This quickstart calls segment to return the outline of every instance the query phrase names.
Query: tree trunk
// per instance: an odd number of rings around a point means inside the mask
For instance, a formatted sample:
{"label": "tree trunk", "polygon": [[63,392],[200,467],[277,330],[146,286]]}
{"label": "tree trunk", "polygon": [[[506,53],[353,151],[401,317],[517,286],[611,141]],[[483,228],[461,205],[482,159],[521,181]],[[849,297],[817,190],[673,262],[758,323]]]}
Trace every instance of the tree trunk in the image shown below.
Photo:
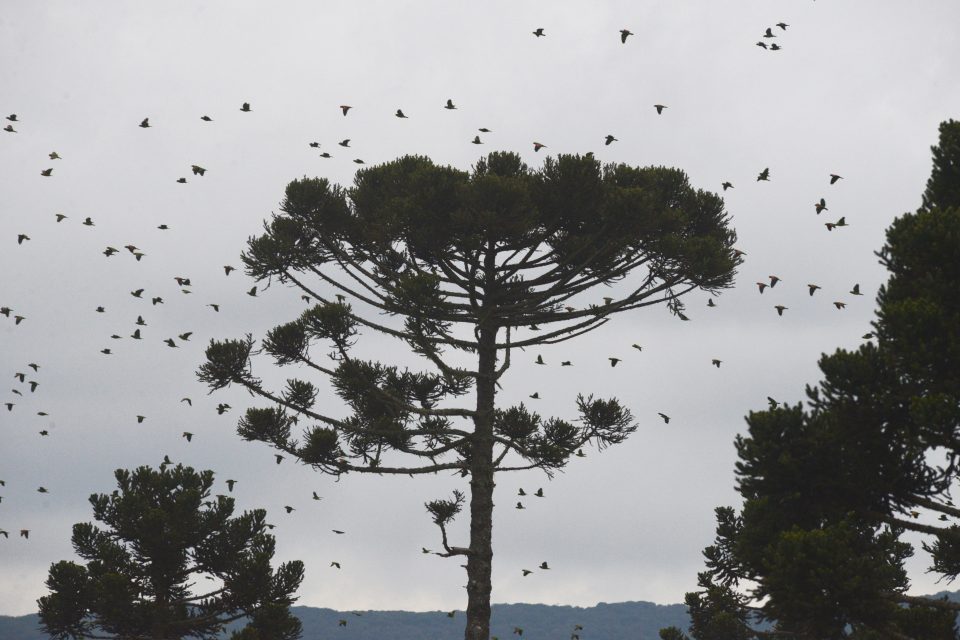
{"label": "tree trunk", "polygon": [[496,338],[498,327],[484,324],[480,327],[478,379],[477,384],[477,414],[474,420],[474,434],[470,449],[471,498],[470,507],[470,554],[467,559],[468,591],[467,619],[464,640],[489,640],[492,555],[492,527],[494,479],[493,462],[493,420],[495,401]]}

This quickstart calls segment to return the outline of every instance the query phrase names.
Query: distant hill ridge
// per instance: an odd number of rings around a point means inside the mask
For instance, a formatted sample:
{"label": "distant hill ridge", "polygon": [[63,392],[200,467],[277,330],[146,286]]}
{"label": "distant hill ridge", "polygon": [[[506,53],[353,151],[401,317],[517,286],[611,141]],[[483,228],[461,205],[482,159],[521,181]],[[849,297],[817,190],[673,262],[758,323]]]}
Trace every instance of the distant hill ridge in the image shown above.
{"label": "distant hill ridge", "polygon": [[[567,640],[578,623],[584,628],[578,634],[581,640],[657,640],[659,629],[674,625],[684,630],[689,626],[689,618],[684,604],[659,605],[649,602],[636,601],[617,603],[600,603],[592,607],[533,604],[492,604],[491,635],[503,640],[519,640],[513,633],[514,626],[524,629],[522,640]],[[303,606],[292,607],[294,613],[303,623],[303,640],[335,638],[339,640],[460,640],[463,636],[465,613],[458,609],[452,618],[444,611],[422,612],[388,611],[340,612],[332,609]],[[38,615],[33,614],[19,617],[0,616],[0,640],[49,640],[38,628]],[[960,591],[944,592],[932,595],[960,602]],[[341,619],[348,621],[345,627],[338,626]]]}
{"label": "distant hill ridge", "polygon": [[[626,602],[622,603],[600,603],[593,607],[581,607],[534,604],[492,604],[491,635],[504,640],[517,640],[513,627],[523,628],[523,640],[568,640],[576,624],[584,627],[578,634],[582,640],[657,640],[659,628],[672,625],[686,629],[689,623],[685,604],[659,605],[647,602]],[[463,638],[465,612],[459,609],[451,619],[444,611],[425,612],[388,611],[340,612],[326,608],[298,606],[291,609],[303,623],[303,640],[328,639],[345,640],[459,640]],[[38,615],[32,614],[18,617],[0,616],[0,640],[49,640],[38,628]],[[345,627],[338,626],[341,619],[348,621]]]}

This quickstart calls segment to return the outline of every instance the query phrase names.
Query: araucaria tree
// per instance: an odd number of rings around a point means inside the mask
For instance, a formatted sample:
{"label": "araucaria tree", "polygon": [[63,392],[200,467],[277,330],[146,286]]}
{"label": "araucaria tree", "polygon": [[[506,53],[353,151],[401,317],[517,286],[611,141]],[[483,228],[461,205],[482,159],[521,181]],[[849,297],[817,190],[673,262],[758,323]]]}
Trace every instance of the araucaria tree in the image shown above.
{"label": "araucaria tree", "polygon": [[273,571],[270,565],[275,546],[274,537],[266,532],[265,511],[256,509],[233,518],[234,500],[226,496],[210,497],[214,473],[177,465],[169,470],[165,465],[156,470],[143,466],[131,472],[121,469],[114,472],[119,487],[109,495],[95,494],[90,497],[95,519],[105,525],[104,530],[91,523],[79,523],[73,526],[72,544],[86,565],[65,561],[52,564],[46,584],[52,593],[38,600],[41,626],[45,632],[56,639],[163,640],[220,638],[225,624],[246,617],[249,623],[233,636],[241,640],[294,640],[300,637],[301,624],[288,610],[304,575],[301,561],[286,562]]}
{"label": "araucaria tree", "polygon": [[[744,504],[740,513],[729,507],[717,508],[717,541],[706,549],[707,570],[699,575],[700,591],[687,594],[694,636],[699,640],[751,640],[755,638],[956,640],[957,602],[906,595],[910,584],[903,562],[915,552],[903,534],[911,532],[931,558],[930,571],[952,582],[960,573],[960,510],[952,501],[960,460],[960,266],[960,121],[941,124],[939,146],[933,148],[934,166],[920,209],[894,220],[878,258],[891,274],[877,296],[877,317],[868,342],[855,351],[839,350],[820,359],[823,382],[807,390],[808,406],[775,406],[748,415],[749,436],[737,438],[737,477]],[[678,629],[661,631],[662,638],[686,638]],[[769,623],[765,629],[754,625],[757,615]]]}
{"label": "araucaria tree", "polygon": [[[495,394],[517,348],[560,343],[604,325],[613,314],[662,303],[683,319],[682,295],[698,288],[712,293],[730,286],[738,261],[721,198],[692,188],[681,170],[599,164],[591,155],[548,158],[541,170],[530,170],[515,153],[494,153],[479,161],[471,172],[436,165],[427,158],[410,156],[357,172],[353,188],[345,189],[324,179],[301,179],[288,184],[281,211],[265,224],[266,234],[251,239],[243,258],[249,276],[293,284],[318,303],[293,321],[270,330],[261,346],[280,365],[299,363],[327,376],[352,413],[342,418],[314,406],[317,390],[310,382],[291,378],[284,390],[268,390],[252,372],[253,338],[211,342],[198,376],[215,390],[235,383],[270,402],[272,406],[248,409],[237,430],[244,439],[263,441],[324,473],[422,474],[449,471],[470,477],[470,538],[467,546],[450,545],[445,526],[462,509],[464,494],[426,504],[442,532],[443,556],[467,556],[467,640],[487,640],[489,634],[494,474],[499,471],[540,468],[550,474],[591,441],[600,447],[621,442],[636,429],[631,413],[616,401],[577,396],[578,421],[542,417],[520,406],[498,408]],[[361,326],[403,340],[433,368],[421,373],[350,357],[350,349]],[[353,310],[354,301],[403,320],[402,325],[388,326]],[[589,306],[578,301],[598,297],[595,287],[622,282],[620,295]],[[444,359],[446,348],[468,355],[476,364],[471,369],[454,366]],[[331,344],[330,364],[310,354],[315,340]],[[475,387],[473,406],[443,406],[447,400],[468,394]],[[312,420],[298,439],[291,432],[294,422]],[[392,461],[403,455],[413,462],[405,467]]]}

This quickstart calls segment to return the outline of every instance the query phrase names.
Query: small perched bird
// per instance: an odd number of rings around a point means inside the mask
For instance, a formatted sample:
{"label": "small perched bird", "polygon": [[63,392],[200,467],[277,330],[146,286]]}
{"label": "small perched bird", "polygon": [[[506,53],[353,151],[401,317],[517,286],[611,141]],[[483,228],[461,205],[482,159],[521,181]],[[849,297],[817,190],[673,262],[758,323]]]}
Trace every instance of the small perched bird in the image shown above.
{"label": "small perched bird", "polygon": [[139,126],[139,127],[144,128],[148,128],[152,125],[149,124],[149,118],[144,118],[141,122]]}
{"label": "small perched bird", "polygon": [[853,295],[863,295],[860,291],[860,287],[859,283],[858,283],[854,285],[852,289],[849,293]]}
{"label": "small perched bird", "polygon": [[534,151],[537,152],[541,149],[546,147],[547,146],[543,144],[538,142],[533,142],[534,147]]}
{"label": "small perched bird", "polygon": [[830,183],[831,185],[835,184],[838,180],[843,179],[842,176],[835,174],[831,174],[829,175],[830,179]]}
{"label": "small perched bird", "polygon": [[452,99],[447,99],[446,104],[443,108],[450,110],[454,110],[457,108],[456,107],[452,101]]}
{"label": "small perched bird", "polygon": [[544,30],[545,29],[541,27],[536,29],[536,30],[532,32],[536,37],[540,37],[545,36]]}
{"label": "small perched bird", "polygon": [[658,114],[662,114],[663,111],[666,107],[667,109],[666,105],[659,104],[655,104],[654,107],[657,111]]}
{"label": "small perched bird", "polygon": [[402,109],[397,109],[396,114],[395,112],[395,117],[400,118],[407,118],[407,116],[403,113]]}
{"label": "small perched bird", "polygon": [[809,295],[812,296],[814,295],[815,291],[821,288],[819,285],[813,284],[808,284],[807,286],[809,291]]}
{"label": "small perched bird", "polygon": [[724,181],[721,185],[724,191],[725,191],[730,188],[734,188],[734,185],[728,181]]}
{"label": "small perched bird", "polygon": [[782,305],[775,305],[775,307],[774,307],[777,311],[779,316],[783,316],[783,311],[788,309],[788,308]]}
{"label": "small perched bird", "polygon": [[621,31],[620,29],[621,43],[625,43],[627,39],[630,35],[634,35],[632,32],[626,29],[622,29]]}
{"label": "small perched bird", "polygon": [[249,112],[251,111],[250,104],[246,102],[244,102],[241,107],[240,110],[244,112]]}
{"label": "small perched bird", "polygon": [[762,171],[761,171],[757,178],[757,181],[769,181],[769,178],[770,172],[769,168],[766,168]]}
{"label": "small perched bird", "polygon": [[665,414],[661,412],[658,412],[658,416],[660,416],[663,420],[665,424],[669,424],[670,420],[670,417]]}
{"label": "small perched bird", "polygon": [[823,211],[828,210],[824,198],[821,198],[814,206],[818,215]]}
{"label": "small perched bird", "polygon": [[608,134],[605,138],[605,146],[609,146],[612,142],[617,141],[619,140],[613,136]]}

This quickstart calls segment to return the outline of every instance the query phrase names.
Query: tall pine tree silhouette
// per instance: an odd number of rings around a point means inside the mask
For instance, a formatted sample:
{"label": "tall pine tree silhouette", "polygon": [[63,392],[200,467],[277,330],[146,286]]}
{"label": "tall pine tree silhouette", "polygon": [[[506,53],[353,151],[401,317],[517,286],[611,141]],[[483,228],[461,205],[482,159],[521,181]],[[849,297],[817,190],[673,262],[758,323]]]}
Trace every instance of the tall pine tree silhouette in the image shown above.
{"label": "tall pine tree silhouette", "polygon": [[[735,239],[719,196],[693,189],[682,171],[659,167],[601,166],[591,155],[548,158],[540,170],[530,170],[515,153],[494,153],[479,161],[471,172],[436,165],[427,158],[409,156],[358,171],[351,189],[307,177],[288,184],[280,213],[266,223],[264,235],[251,239],[243,258],[247,273],[257,279],[292,284],[320,303],[267,333],[261,347],[279,365],[302,364],[327,377],[353,414],[341,419],[316,406],[317,389],[310,381],[291,379],[284,390],[270,390],[252,373],[253,337],[211,342],[197,375],[214,390],[236,384],[271,402],[271,407],[249,408],[237,427],[242,438],[265,442],[324,473],[426,474],[447,471],[469,477],[470,540],[464,547],[448,543],[446,527],[467,500],[462,493],[426,504],[442,534],[443,555],[467,557],[467,640],[489,638],[494,474],[498,471],[536,469],[553,472],[590,441],[600,447],[621,442],[636,429],[631,413],[616,400],[577,396],[578,422],[542,417],[522,405],[499,408],[495,394],[518,349],[560,343],[599,328],[614,314],[661,303],[684,320],[681,296],[698,288],[713,293],[730,286],[739,259],[732,248]],[[433,369],[416,373],[353,358],[349,352],[361,327],[402,340]],[[402,326],[390,326],[354,310],[353,304],[402,319]],[[596,305],[581,302],[599,298],[596,288],[618,282],[621,295]],[[445,349],[466,355],[476,364],[466,369],[449,363]],[[330,364],[310,353],[317,340],[331,344]],[[439,406],[471,392],[476,392],[471,406]],[[292,424],[309,421],[300,438],[292,434]],[[401,454],[412,461],[408,466],[393,464]]]}

